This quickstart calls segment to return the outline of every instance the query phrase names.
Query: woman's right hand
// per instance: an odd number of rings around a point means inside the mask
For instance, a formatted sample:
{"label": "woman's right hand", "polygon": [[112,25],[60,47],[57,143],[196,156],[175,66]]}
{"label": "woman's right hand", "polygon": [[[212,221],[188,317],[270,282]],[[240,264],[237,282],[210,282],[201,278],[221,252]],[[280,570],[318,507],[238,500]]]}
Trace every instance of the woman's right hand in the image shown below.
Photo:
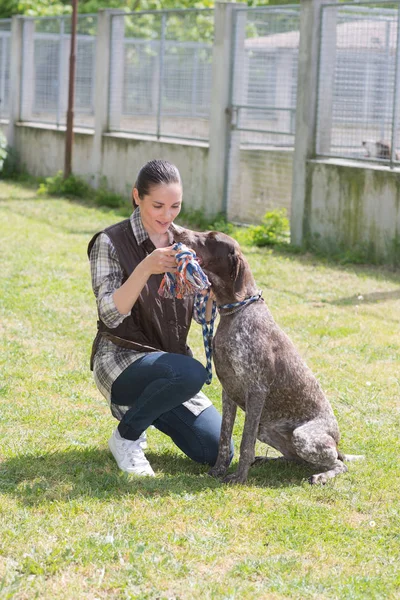
{"label": "woman's right hand", "polygon": [[173,273],[177,271],[176,254],[176,250],[173,250],[173,245],[162,248],[157,248],[143,260],[143,265],[146,269],[149,275],[158,274],[169,272]]}

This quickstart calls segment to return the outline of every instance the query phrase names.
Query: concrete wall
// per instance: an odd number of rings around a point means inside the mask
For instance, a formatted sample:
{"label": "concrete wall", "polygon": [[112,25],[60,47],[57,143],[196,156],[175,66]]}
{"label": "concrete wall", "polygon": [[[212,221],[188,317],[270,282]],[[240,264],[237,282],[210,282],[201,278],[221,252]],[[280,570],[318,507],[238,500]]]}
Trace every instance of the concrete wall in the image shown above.
{"label": "concrete wall", "polygon": [[[65,132],[50,126],[30,124],[16,124],[15,131],[14,147],[18,155],[21,166],[28,172],[35,176],[53,176],[60,170],[64,170],[65,136]],[[74,135],[73,172],[77,175],[90,180],[92,144],[93,134],[86,132],[82,133],[77,131]]]}
{"label": "concrete wall", "polygon": [[102,167],[101,172],[107,179],[107,185],[113,190],[122,194],[130,194],[136,176],[141,166],[151,159],[158,158],[169,160],[177,166],[182,177],[185,207],[195,210],[207,207],[206,189],[208,156],[209,152],[207,144],[186,143],[182,140],[178,142],[148,140],[129,137],[125,135],[104,134],[102,145]]}
{"label": "concrete wall", "polygon": [[[210,213],[220,211],[220,206],[214,204],[214,199],[208,196],[207,181],[209,158],[208,145],[194,142],[149,139],[130,136],[126,134],[106,134],[102,135],[101,154],[101,177],[105,177],[108,189],[129,197],[134,180],[141,166],[153,158],[163,158],[169,160],[178,166],[183,181],[185,207]],[[243,222],[258,222],[267,210],[278,207],[286,207],[290,213],[290,202],[292,159],[292,153],[272,150],[267,151],[240,149],[240,174],[238,186],[228,212],[229,218]],[[18,124],[15,129],[15,146],[21,163],[28,172],[36,176],[52,176],[58,171],[64,169],[64,154],[65,132],[54,127],[36,124]],[[77,130],[74,135],[73,172],[91,182],[93,178],[92,160],[93,156],[93,133],[88,130]]]}
{"label": "concrete wall", "polygon": [[290,216],[291,207],[293,151],[289,150],[264,149],[249,149],[241,148],[239,155],[239,169],[232,175],[227,214],[229,220],[247,223],[259,223],[266,212],[279,208],[285,208]]}
{"label": "concrete wall", "polygon": [[[185,207],[199,209],[207,204],[205,183],[207,179],[208,149],[206,144],[189,144],[182,141],[177,142],[140,139],[118,134],[105,134],[102,139],[101,152],[101,176],[105,177],[107,185],[111,190],[129,197],[136,176],[141,166],[153,158],[166,158],[178,166],[183,181]],[[36,176],[52,176],[58,171],[64,168],[65,131],[49,126],[29,124],[18,124],[15,129],[15,148],[20,158],[20,162],[28,172]],[[74,132],[73,173],[91,182],[93,175],[92,163],[93,133],[81,130]]]}
{"label": "concrete wall", "polygon": [[367,254],[369,258],[391,262],[400,260],[400,171],[390,170],[386,167],[368,165],[345,161],[333,161],[329,162],[316,160],[308,162],[309,184],[306,207],[308,237],[319,246],[332,249],[345,249],[356,252],[360,251]]}

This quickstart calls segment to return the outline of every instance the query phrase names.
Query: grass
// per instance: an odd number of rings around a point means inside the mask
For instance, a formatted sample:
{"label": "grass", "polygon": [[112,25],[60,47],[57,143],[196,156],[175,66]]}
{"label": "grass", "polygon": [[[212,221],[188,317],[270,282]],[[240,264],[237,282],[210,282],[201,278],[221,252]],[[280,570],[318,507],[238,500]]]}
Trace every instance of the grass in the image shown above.
{"label": "grass", "polygon": [[[367,455],[364,462],[350,464],[348,472],[323,487],[311,487],[306,480],[312,471],[298,466],[268,465],[252,468],[247,485],[229,488],[208,477],[206,467],[192,463],[159,432],[150,429],[148,457],[158,476],[153,479],[136,479],[119,472],[106,446],[115,423],[93,382],[88,363],[96,317],[85,247],[94,232],[119,219],[117,212],[70,200],[39,198],[31,187],[0,182],[0,599],[225,599],[377,599],[400,598],[399,479],[398,475],[400,396],[399,358],[400,273],[375,267],[340,265],[308,255],[243,246],[258,283],[276,319],[295,342],[329,396],[341,427],[343,451]],[[204,361],[200,330],[195,325],[189,336],[196,356]],[[221,389],[215,377],[207,392],[219,408]],[[244,415],[239,415],[234,434],[237,449]]]}

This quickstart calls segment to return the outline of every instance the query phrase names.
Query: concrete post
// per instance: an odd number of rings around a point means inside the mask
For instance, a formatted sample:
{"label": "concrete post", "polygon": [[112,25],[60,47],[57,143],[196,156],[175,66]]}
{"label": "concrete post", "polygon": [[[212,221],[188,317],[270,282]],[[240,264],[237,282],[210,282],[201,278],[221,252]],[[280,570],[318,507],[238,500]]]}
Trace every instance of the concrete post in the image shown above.
{"label": "concrete post", "polygon": [[98,23],[96,47],[95,80],[94,109],[94,120],[95,126],[92,151],[91,164],[91,171],[93,175],[93,182],[94,187],[98,187],[101,178],[102,168],[102,142],[103,134],[108,130],[109,120],[110,76],[111,37],[112,14],[121,14],[122,11],[117,11],[109,9],[101,9],[98,13]]}
{"label": "concrete post", "polygon": [[10,147],[14,147],[15,135],[15,125],[20,119],[21,85],[22,48],[23,30],[23,25],[24,19],[20,16],[12,16],[10,50],[11,54],[10,75],[9,122],[7,130],[7,142]]}
{"label": "concrete post", "polygon": [[309,159],[315,156],[315,145],[317,114],[318,58],[320,35],[320,20],[321,6],[328,3],[332,3],[331,0],[302,0],[301,4],[300,27],[300,38],[298,72],[297,102],[296,109],[296,131],[293,161],[293,176],[291,222],[291,242],[296,245],[302,244],[307,234],[308,224],[308,167],[307,163]]}
{"label": "concrete post", "polygon": [[238,4],[216,1],[214,12],[214,41],[213,50],[211,106],[209,125],[209,155],[207,171],[207,181],[205,203],[205,212],[209,214],[215,214],[222,211],[226,211],[225,201],[226,191],[226,167],[231,116],[230,112],[231,72],[231,61],[233,9]]}

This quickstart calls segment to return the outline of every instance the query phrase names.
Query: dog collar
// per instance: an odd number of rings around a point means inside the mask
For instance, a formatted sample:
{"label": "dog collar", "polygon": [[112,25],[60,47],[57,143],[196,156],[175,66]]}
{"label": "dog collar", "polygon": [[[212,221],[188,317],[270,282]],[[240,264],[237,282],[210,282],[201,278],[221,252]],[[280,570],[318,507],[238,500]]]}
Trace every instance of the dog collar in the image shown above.
{"label": "dog collar", "polygon": [[234,313],[238,311],[248,305],[261,299],[262,297],[262,291],[257,293],[257,294],[238,302],[224,304],[217,307],[219,311],[226,309],[235,309],[228,312],[220,312],[220,316],[226,316]]}

